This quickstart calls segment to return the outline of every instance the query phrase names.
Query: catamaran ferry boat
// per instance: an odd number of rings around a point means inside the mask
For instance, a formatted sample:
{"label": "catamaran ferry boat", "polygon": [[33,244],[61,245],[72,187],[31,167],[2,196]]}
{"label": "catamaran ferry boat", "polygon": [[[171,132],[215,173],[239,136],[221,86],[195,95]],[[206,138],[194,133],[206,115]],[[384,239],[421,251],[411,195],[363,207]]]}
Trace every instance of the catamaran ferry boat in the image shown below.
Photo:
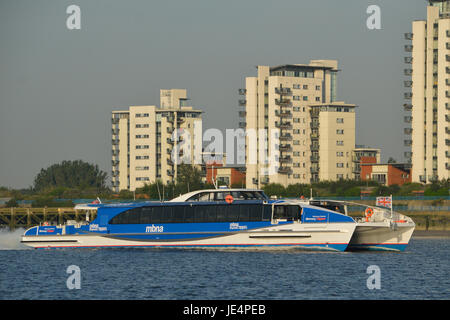
{"label": "catamaran ferry boat", "polygon": [[89,204],[84,207],[90,211],[96,211],[96,217],[93,221],[78,222],[72,221],[62,225],[42,225],[29,228],[22,237],[22,243],[35,248],[119,247],[202,248],[245,248],[260,247],[264,248],[293,247],[312,249],[342,251],[346,250],[354,233],[357,224],[353,218],[341,213],[299,201],[272,201],[260,190],[238,189],[212,189],[191,192],[167,202],[153,202],[106,204]]}

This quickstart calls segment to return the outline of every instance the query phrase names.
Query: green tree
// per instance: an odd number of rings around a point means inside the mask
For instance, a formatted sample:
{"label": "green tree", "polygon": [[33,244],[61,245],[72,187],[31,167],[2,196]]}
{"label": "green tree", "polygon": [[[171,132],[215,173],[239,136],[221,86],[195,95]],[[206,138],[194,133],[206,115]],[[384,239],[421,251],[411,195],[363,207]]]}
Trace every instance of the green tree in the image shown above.
{"label": "green tree", "polygon": [[188,164],[180,164],[177,169],[177,186],[181,189],[176,191],[183,193],[197,190],[201,189],[205,186],[202,181],[202,174],[199,168]]}
{"label": "green tree", "polygon": [[56,187],[71,188],[78,188],[82,189],[89,188],[95,188],[99,190],[106,189],[106,182],[107,174],[99,169],[97,165],[90,164],[82,161],[83,160],[77,160],[73,161],[61,161],[63,163],[55,164],[45,169],[41,169],[40,173],[35,177],[34,184],[34,190],[39,192],[48,189],[52,189]]}

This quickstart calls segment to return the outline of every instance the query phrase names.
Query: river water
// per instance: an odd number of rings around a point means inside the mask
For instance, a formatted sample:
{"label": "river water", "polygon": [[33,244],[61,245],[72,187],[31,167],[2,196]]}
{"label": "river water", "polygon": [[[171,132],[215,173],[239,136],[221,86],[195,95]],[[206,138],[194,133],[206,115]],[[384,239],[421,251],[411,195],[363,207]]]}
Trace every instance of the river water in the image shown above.
{"label": "river water", "polygon": [[[162,249],[71,249],[39,250],[29,249],[19,244],[21,229],[14,232],[0,232],[0,299],[194,299],[213,299],[217,300],[232,299],[433,299],[450,299],[450,238],[413,238],[405,252],[350,252],[338,253],[303,251],[297,249],[283,250],[206,250]],[[368,282],[379,284],[379,288],[369,289]],[[78,273],[67,272],[70,266],[76,269]],[[77,285],[79,289],[69,289],[70,285]],[[367,271],[376,268],[377,274]]]}

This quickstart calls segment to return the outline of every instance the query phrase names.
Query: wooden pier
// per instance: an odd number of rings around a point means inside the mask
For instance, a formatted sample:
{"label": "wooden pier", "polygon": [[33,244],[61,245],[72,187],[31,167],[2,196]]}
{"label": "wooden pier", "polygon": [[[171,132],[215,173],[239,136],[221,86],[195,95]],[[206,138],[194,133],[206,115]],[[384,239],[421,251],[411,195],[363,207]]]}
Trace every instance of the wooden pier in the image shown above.
{"label": "wooden pier", "polygon": [[[51,225],[55,225],[62,224],[69,220],[74,220],[78,222],[86,221],[86,210],[76,210],[73,208],[0,208],[0,228],[8,228],[13,231],[17,228],[27,228],[41,224],[45,222],[49,223]],[[91,222],[95,217],[95,210],[90,212],[89,219]]]}

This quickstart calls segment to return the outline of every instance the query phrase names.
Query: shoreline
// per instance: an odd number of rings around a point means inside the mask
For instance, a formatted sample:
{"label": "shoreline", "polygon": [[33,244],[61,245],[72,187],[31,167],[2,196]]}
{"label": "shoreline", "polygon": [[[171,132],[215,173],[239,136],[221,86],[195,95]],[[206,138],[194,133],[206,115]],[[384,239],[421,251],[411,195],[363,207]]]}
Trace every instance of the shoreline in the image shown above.
{"label": "shoreline", "polygon": [[450,238],[450,230],[414,230],[412,237],[413,238]]}

